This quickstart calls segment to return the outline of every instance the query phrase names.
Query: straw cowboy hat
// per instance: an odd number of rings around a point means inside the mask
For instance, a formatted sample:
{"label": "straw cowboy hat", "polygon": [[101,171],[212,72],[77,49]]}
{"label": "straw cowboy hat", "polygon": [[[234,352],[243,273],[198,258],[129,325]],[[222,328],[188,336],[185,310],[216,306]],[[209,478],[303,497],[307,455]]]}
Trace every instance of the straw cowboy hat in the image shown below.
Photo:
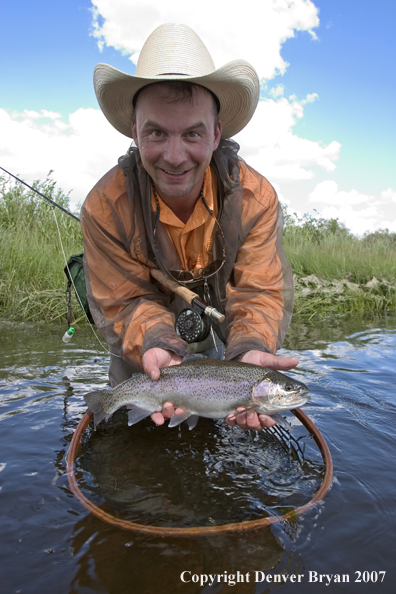
{"label": "straw cowboy hat", "polygon": [[243,129],[253,116],[259,97],[259,80],[256,72],[250,64],[243,60],[235,60],[216,70],[212,59],[206,47],[196,33],[187,26],[179,24],[164,24],[153,31],[144,44],[138,59],[135,76],[129,75],[103,63],[97,65],[94,72],[94,87],[99,104],[108,121],[125,136],[132,137],[131,127],[133,108],[132,101],[135,94],[141,89],[149,84],[163,81],[182,80],[201,85],[215,94],[220,103],[219,118],[222,124],[222,138],[230,138]]}

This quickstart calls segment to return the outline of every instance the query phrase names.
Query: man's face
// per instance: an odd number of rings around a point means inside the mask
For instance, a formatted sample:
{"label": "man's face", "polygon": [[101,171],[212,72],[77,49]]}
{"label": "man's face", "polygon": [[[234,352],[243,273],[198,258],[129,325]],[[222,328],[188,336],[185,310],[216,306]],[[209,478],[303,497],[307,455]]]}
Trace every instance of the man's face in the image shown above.
{"label": "man's face", "polygon": [[175,204],[180,204],[180,198],[190,201],[196,200],[200,193],[205,171],[210,163],[213,151],[217,148],[221,135],[221,123],[216,126],[213,99],[208,91],[196,86],[191,100],[181,101],[175,100],[169,90],[159,84],[149,86],[140,93],[135,110],[135,121],[132,125],[132,136],[139,149],[143,165],[150,176],[159,195],[169,204],[169,199],[175,199]]}

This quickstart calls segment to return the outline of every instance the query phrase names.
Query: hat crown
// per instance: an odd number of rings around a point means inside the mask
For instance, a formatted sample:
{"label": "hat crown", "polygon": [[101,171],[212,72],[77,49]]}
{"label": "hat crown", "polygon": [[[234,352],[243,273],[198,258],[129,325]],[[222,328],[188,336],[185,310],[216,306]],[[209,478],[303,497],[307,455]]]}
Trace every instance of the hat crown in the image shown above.
{"label": "hat crown", "polygon": [[214,63],[206,47],[198,35],[187,25],[173,24],[163,24],[153,31],[144,44],[139,56],[136,69],[136,76],[150,78],[167,75],[203,76],[215,71]]}

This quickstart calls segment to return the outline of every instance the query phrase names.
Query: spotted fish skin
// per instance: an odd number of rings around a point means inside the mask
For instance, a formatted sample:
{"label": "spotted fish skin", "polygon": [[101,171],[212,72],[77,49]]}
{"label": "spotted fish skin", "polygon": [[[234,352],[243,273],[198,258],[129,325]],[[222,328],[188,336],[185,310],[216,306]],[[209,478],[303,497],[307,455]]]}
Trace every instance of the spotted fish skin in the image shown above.
{"label": "spotted fish skin", "polygon": [[152,381],[146,373],[138,373],[114,388],[108,388],[87,394],[84,398],[89,409],[93,412],[95,428],[102,420],[107,420],[119,409],[124,406],[128,408],[129,424],[133,424],[156,411],[160,411],[165,402],[172,402],[176,408],[180,408],[185,411],[183,415],[175,415],[170,422],[170,426],[174,426],[185,420],[189,420],[190,429],[195,425],[199,416],[215,419],[224,418],[235,411],[239,406],[255,410],[260,414],[276,414],[302,405],[309,399],[307,386],[277,371],[248,363],[221,361],[202,358],[183,362],[179,365],[161,368],[159,381]]}

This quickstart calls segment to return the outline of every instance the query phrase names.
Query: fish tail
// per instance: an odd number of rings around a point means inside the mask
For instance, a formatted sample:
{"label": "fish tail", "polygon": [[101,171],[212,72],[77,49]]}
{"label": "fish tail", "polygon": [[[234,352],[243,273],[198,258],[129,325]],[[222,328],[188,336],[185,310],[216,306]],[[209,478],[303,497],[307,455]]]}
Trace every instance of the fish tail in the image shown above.
{"label": "fish tail", "polygon": [[107,414],[104,409],[102,403],[102,397],[109,394],[113,390],[109,389],[105,389],[101,390],[95,391],[89,393],[84,396],[84,399],[89,409],[94,415],[94,428],[96,429],[97,425],[107,417]]}

